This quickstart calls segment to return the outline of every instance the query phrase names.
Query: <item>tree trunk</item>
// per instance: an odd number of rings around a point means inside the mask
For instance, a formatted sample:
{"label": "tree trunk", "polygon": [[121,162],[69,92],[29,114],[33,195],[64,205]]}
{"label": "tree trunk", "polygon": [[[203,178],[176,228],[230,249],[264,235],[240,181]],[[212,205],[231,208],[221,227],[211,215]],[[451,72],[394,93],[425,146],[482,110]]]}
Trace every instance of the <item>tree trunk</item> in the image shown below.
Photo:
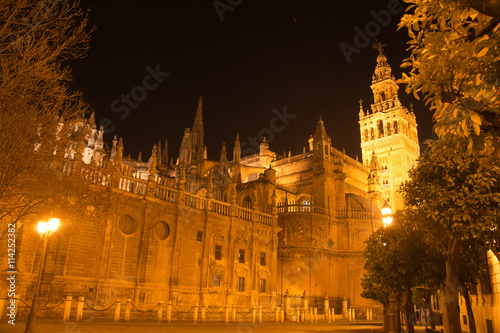
{"label": "tree trunk", "polygon": [[396,296],[397,304],[396,321],[396,333],[401,333],[401,304],[399,292]]}
{"label": "tree trunk", "polygon": [[407,333],[413,333],[415,332],[414,327],[414,308],[412,298],[412,294],[411,287],[407,285],[406,285],[404,289],[403,296],[403,305],[405,313],[406,323],[406,329]]}
{"label": "tree trunk", "polygon": [[428,304],[429,308],[430,321],[431,329],[434,330],[436,329],[436,321],[434,313],[432,306],[431,300],[431,296],[429,292],[429,296],[427,299]]}
{"label": "tree trunk", "polygon": [[443,321],[444,327],[444,331],[448,333],[461,333],[460,317],[459,308],[458,297],[459,283],[458,278],[459,262],[461,250],[461,241],[455,237],[451,237],[448,242],[448,246],[446,264],[446,278],[445,283],[441,289],[444,306],[444,316]]}
{"label": "tree trunk", "polygon": [[470,299],[469,290],[467,286],[466,286],[462,289],[463,291],[464,296],[467,312],[468,318],[469,332],[472,333],[476,333],[476,328],[475,321],[473,313]]}

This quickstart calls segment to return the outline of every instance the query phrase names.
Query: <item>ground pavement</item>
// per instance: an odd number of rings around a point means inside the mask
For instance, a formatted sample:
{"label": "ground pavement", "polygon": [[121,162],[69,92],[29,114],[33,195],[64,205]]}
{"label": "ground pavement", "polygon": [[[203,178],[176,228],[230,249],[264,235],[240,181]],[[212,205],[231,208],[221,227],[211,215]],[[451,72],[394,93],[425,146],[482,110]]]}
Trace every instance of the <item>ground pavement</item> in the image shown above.
{"label": "ground pavement", "polygon": [[[284,324],[274,323],[253,324],[249,322],[243,322],[231,324],[212,323],[198,324],[176,323],[168,324],[164,323],[160,324],[156,324],[149,322],[143,322],[117,323],[106,321],[101,322],[95,321],[90,323],[80,322],[79,323],[73,322],[63,323],[59,321],[53,321],[40,319],[37,323],[37,333],[168,333],[269,333],[280,332],[293,333],[336,332],[340,333],[344,332],[355,333],[383,333],[382,323],[378,322],[367,322],[359,321],[355,322],[341,321],[337,321],[331,324],[325,323],[299,323],[288,322]],[[25,328],[25,322],[19,322],[14,326],[4,322],[0,322],[0,333],[23,333]],[[416,333],[425,333],[425,327],[421,326],[415,326]]]}

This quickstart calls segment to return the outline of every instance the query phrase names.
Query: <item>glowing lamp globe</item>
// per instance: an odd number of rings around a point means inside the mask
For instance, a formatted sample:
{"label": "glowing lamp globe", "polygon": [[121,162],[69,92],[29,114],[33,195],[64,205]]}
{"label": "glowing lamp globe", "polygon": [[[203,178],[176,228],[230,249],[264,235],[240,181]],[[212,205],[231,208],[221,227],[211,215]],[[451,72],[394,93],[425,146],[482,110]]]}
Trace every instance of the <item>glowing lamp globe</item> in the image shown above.
{"label": "glowing lamp globe", "polygon": [[56,231],[59,225],[60,221],[60,219],[56,218],[50,218],[48,222],[48,228],[51,233]]}
{"label": "glowing lamp globe", "polygon": [[48,224],[47,222],[39,221],[38,223],[37,230],[40,235],[44,235],[47,232],[48,228]]}

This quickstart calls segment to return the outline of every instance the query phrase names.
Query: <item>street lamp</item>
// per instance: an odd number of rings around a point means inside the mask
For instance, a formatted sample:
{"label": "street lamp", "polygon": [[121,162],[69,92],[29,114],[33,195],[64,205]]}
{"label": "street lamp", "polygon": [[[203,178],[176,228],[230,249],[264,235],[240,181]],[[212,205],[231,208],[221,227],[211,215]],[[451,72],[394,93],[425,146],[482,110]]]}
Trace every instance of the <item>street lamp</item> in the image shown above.
{"label": "street lamp", "polygon": [[60,219],[54,218],[50,218],[47,222],[43,221],[39,221],[37,226],[37,230],[40,235],[43,239],[43,247],[41,261],[38,273],[37,282],[36,281],[35,291],[31,307],[28,316],[26,324],[25,333],[30,333],[35,332],[34,327],[35,327],[37,304],[38,302],[39,290],[42,274],[44,267],[46,250],[47,246],[48,238],[52,233],[56,231],[60,223]]}
{"label": "street lamp", "polygon": [[[398,311],[397,300],[396,295],[394,289],[390,288],[389,293],[389,333],[397,333],[400,331],[397,326],[397,321]],[[392,210],[387,200],[381,209],[384,228],[391,225],[392,221],[393,221]]]}
{"label": "street lamp", "polygon": [[382,206],[381,210],[382,214],[382,218],[384,227],[386,227],[392,223],[393,219],[392,214],[392,210],[388,203],[387,202]]}

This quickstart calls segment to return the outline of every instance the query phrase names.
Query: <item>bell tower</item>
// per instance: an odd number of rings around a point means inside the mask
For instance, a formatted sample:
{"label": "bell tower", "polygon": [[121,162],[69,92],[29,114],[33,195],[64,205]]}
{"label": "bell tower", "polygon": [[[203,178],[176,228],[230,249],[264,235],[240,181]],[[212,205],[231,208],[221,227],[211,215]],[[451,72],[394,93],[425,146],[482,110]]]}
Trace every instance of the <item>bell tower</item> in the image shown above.
{"label": "bell tower", "polygon": [[392,72],[391,68],[383,51],[383,45],[378,42],[373,46],[378,50],[377,62],[373,76],[371,88],[374,96],[374,102],[371,106],[371,110],[364,111],[361,99],[360,101],[359,120],[361,135],[361,145],[363,164],[370,166],[373,157],[377,158],[380,169],[380,181],[382,188],[383,201],[388,202],[394,211],[403,207],[402,195],[398,191],[401,184],[408,180],[408,172],[414,165],[419,156],[418,136],[416,119],[413,110],[409,110],[400,103],[398,96],[398,86]]}

